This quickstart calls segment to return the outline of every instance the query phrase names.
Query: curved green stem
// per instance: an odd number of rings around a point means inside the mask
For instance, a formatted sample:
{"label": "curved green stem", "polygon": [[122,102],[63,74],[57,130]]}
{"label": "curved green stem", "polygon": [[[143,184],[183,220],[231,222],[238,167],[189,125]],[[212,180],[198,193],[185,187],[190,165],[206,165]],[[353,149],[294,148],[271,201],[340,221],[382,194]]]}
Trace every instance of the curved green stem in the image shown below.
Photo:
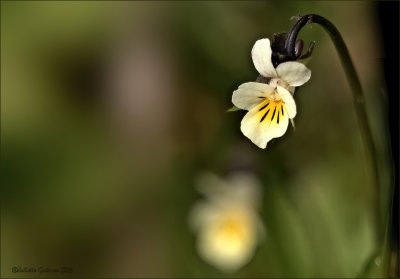
{"label": "curved green stem", "polygon": [[[377,244],[379,245],[383,244],[385,236],[385,222],[382,222],[387,218],[382,218],[380,203],[380,193],[379,188],[380,182],[378,164],[378,157],[368,119],[366,110],[365,99],[359,78],[358,77],[350,56],[349,52],[342,37],[336,27],[328,20],[321,16],[313,14],[295,17],[297,21],[289,32],[285,45],[285,50],[288,57],[295,57],[295,46],[296,38],[301,28],[308,23],[316,23],[322,26],[329,35],[333,42],[340,58],[345,74],[353,95],[353,100],[359,125],[364,139],[365,148],[370,156],[370,160],[372,165],[372,171],[373,181],[375,185],[375,210],[376,232]],[[382,246],[378,248],[380,250]]]}

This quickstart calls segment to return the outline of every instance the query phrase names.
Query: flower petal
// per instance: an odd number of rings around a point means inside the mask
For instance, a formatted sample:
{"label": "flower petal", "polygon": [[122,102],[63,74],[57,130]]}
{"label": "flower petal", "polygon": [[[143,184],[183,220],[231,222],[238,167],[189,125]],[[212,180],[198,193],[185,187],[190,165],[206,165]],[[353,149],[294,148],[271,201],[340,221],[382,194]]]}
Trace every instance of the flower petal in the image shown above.
{"label": "flower petal", "polygon": [[232,103],[237,107],[242,109],[249,110],[256,105],[263,101],[265,97],[273,92],[274,88],[266,84],[254,82],[248,82],[240,85],[238,89],[233,92],[232,99]]}
{"label": "flower petal", "polygon": [[311,75],[311,70],[308,69],[304,64],[297,62],[289,61],[291,62],[285,62],[278,65],[276,69],[278,76],[286,82],[291,86],[300,86],[307,82],[310,79]]}
{"label": "flower petal", "polygon": [[280,86],[277,86],[277,91],[281,98],[285,104],[285,108],[287,111],[289,118],[291,119],[295,117],[297,113],[296,105],[293,97],[289,91],[288,91],[284,88]]}
{"label": "flower petal", "polygon": [[247,208],[243,208],[239,205],[232,208],[221,208],[219,212],[217,219],[203,228],[198,234],[197,247],[199,253],[203,260],[216,267],[222,271],[228,273],[234,272],[249,262],[253,255],[258,242],[258,226],[259,218],[255,212]]}
{"label": "flower petal", "polygon": [[265,83],[255,82],[248,82],[240,85],[238,88],[243,89],[251,89],[267,93],[272,93],[274,90],[276,88]]}
{"label": "flower petal", "polygon": [[253,108],[246,114],[241,123],[241,132],[260,148],[265,148],[268,142],[273,138],[280,137],[287,131],[289,116],[286,105],[283,101],[279,101],[265,100],[263,103]]}
{"label": "flower petal", "polygon": [[197,232],[201,230],[206,226],[207,226],[211,223],[215,222],[215,221],[218,217],[218,207],[212,204],[210,204],[206,202],[199,202],[195,204],[190,212],[189,217],[189,227],[194,231],[192,232]]}
{"label": "flower petal", "polygon": [[270,41],[269,39],[263,39],[256,41],[255,45],[254,45],[251,54],[252,52],[252,57],[255,67],[260,74],[265,77],[277,77],[277,74],[271,60],[272,51]]}

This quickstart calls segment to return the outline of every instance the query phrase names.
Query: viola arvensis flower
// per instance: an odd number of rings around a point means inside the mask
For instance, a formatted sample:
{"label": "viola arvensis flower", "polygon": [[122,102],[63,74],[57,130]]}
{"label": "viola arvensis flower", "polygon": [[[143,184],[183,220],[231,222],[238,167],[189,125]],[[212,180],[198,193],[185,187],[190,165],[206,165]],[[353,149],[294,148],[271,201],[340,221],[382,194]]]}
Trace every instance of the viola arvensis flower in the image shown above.
{"label": "viola arvensis flower", "polygon": [[253,256],[258,245],[262,239],[264,232],[261,219],[258,214],[257,209],[259,208],[261,200],[261,188],[257,179],[252,175],[245,173],[237,173],[227,181],[221,179],[211,174],[202,176],[198,188],[199,192],[203,194],[205,199],[195,204],[191,212],[189,220],[192,230],[196,233],[197,237],[196,248],[201,258],[209,264],[214,266],[223,272],[234,272],[249,262]]}
{"label": "viola arvensis flower", "polygon": [[241,123],[241,132],[260,148],[265,148],[267,144],[272,138],[276,138],[282,136],[287,130],[289,119],[293,119],[296,115],[296,105],[292,95],[295,87],[300,86],[307,82],[311,76],[311,72],[304,64],[293,61],[284,62],[280,64],[275,68],[271,59],[272,53],[271,44],[269,39],[261,39],[256,42],[252,50],[252,57],[255,67],[262,77],[267,79],[269,84],[257,82],[250,82],[240,85],[238,89],[233,92],[232,101],[235,106],[248,111]]}

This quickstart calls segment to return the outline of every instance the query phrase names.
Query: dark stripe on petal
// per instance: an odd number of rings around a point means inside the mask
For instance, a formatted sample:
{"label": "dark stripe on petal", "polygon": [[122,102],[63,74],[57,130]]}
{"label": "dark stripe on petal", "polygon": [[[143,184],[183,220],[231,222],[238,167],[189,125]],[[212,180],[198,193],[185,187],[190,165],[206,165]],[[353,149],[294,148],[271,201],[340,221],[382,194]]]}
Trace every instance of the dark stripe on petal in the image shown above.
{"label": "dark stripe on petal", "polygon": [[282,116],[284,116],[283,104],[281,107]]}
{"label": "dark stripe on petal", "polygon": [[260,111],[266,108],[269,104],[268,102],[266,105],[259,109],[259,111]]}
{"label": "dark stripe on petal", "polygon": [[276,110],[276,106],[275,108],[271,119],[271,122],[274,118]]}
{"label": "dark stripe on petal", "polygon": [[269,113],[270,109],[267,110],[267,111],[263,116],[260,121],[260,123],[264,120],[268,113]]}
{"label": "dark stripe on petal", "polygon": [[277,120],[277,124],[279,124],[279,117],[280,113],[278,109]]}
{"label": "dark stripe on petal", "polygon": [[260,97],[260,96],[257,98],[264,99],[266,98],[264,97]]}

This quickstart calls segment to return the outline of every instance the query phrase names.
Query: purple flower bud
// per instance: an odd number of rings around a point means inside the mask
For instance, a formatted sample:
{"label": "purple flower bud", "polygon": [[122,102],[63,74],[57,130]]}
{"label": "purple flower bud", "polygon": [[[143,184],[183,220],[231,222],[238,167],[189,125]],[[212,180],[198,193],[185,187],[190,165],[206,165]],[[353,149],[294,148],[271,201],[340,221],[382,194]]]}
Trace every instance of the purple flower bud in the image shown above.
{"label": "purple flower bud", "polygon": [[297,59],[300,55],[301,55],[302,51],[304,45],[303,40],[300,39],[296,41],[295,46],[295,55]]}

